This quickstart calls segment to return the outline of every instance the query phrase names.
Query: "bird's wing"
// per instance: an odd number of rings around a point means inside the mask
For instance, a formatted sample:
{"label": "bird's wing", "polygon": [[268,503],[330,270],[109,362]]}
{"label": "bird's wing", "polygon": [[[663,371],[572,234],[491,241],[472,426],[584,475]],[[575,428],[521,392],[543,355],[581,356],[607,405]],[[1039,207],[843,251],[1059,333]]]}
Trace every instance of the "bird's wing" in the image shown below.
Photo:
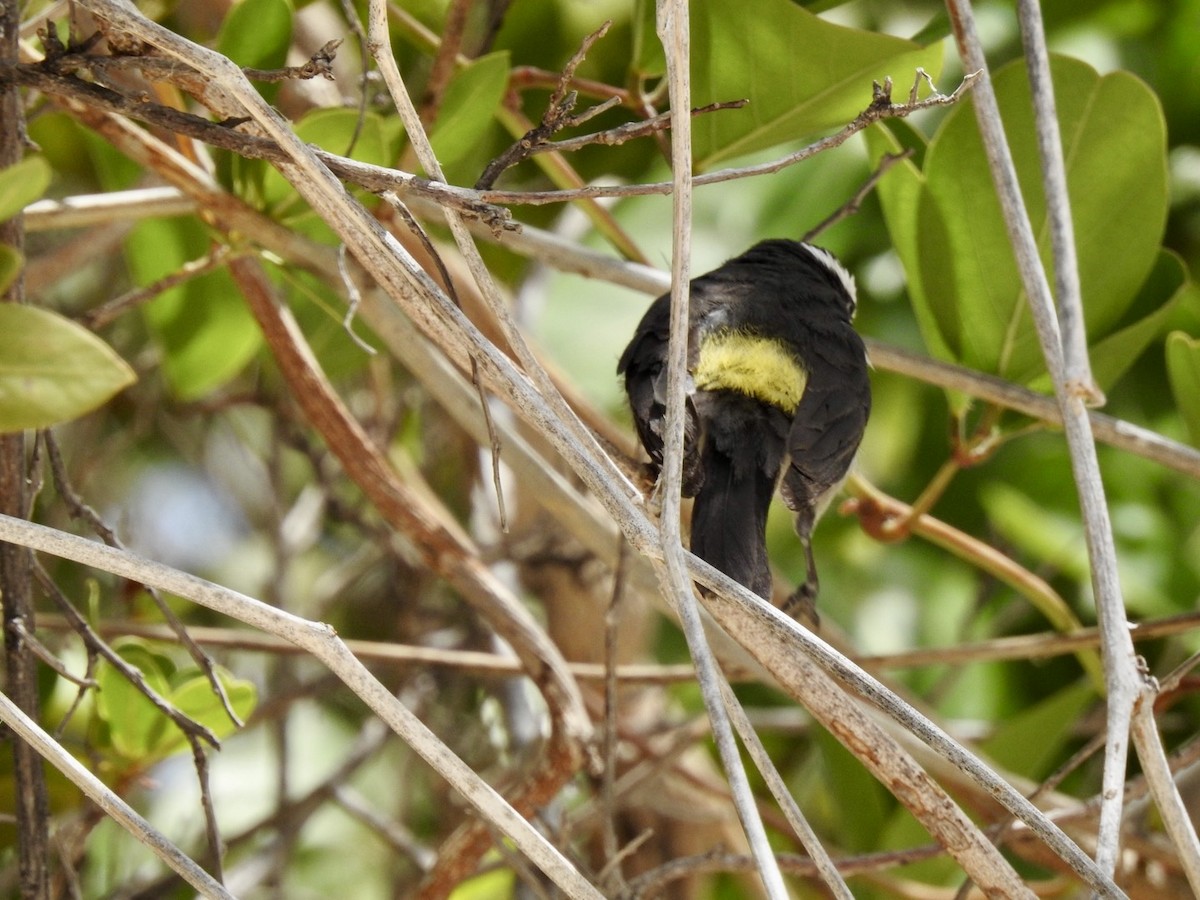
{"label": "bird's wing", "polygon": [[795,414],[788,438],[790,461],[783,479],[783,494],[789,508],[797,513],[797,529],[805,538],[833,492],[845,478],[861,441],[870,409],[870,387],[863,345],[858,335],[848,329],[839,338],[829,335],[813,344],[806,356],[809,376],[805,392]]}

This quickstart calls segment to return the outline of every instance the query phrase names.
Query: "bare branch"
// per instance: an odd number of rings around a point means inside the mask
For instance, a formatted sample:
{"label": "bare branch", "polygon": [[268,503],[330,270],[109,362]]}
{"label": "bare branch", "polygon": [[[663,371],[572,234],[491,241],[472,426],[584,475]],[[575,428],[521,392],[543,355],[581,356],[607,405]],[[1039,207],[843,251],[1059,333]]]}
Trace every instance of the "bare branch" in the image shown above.
{"label": "bare branch", "polygon": [[[518,847],[576,897],[600,899],[600,895],[549,842],[442,742],[351,654],[329,626],[311,622],[228,589],[180,571],[96,542],[7,516],[0,516],[0,540],[69,559],[175,594],[244,623],[295,642],[321,661],[490,821],[498,823]],[[75,781],[77,769],[87,775],[89,791],[93,778],[68,754],[43,735],[42,739],[21,724],[23,737],[29,732],[38,742],[36,748]],[[13,714],[8,699],[0,693],[0,711],[8,723],[19,723],[20,713]],[[105,797],[98,801],[109,815],[123,814]],[[147,844],[154,840],[152,830],[145,832]],[[217,891],[211,896],[227,896]]]}
{"label": "bare branch", "polygon": [[17,707],[4,693],[0,691],[0,719],[27,744],[64,774],[109,816],[133,835],[205,897],[220,900],[234,900],[233,896],[80,763],[57,742]]}
{"label": "bare branch", "polygon": [[332,66],[337,50],[343,42],[339,37],[326,42],[306,63],[299,66],[290,66],[279,69],[266,70],[244,67],[243,72],[252,80],[268,83],[277,83],[287,80],[306,80],[318,77],[333,81],[334,77]]}
{"label": "bare branch", "polygon": [[1116,562],[1116,550],[1089,419],[1083,402],[1085,394],[1068,383],[1062,339],[1050,289],[1024,202],[969,1],[946,0],[959,52],[968,68],[984,72],[975,93],[975,115],[1042,350],[1062,413],[1075,482],[1080,496],[1098,616],[1103,636],[1102,651],[1108,684],[1109,729],[1103,777],[1104,795],[1097,852],[1097,863],[1109,875],[1115,871],[1119,849],[1122,802],[1121,788],[1126,770],[1130,719],[1141,685],[1132,646]]}

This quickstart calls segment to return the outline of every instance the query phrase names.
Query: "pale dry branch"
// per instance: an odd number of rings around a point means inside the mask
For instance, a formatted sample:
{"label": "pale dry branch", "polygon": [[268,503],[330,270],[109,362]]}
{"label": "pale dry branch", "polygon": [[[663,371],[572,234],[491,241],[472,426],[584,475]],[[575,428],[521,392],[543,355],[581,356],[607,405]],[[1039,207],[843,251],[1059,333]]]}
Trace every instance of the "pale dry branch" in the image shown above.
{"label": "pale dry branch", "polygon": [[6,694],[0,691],[0,720],[24,742],[60,771],[82,791],[107,815],[128,831],[141,843],[173,869],[204,897],[219,900],[235,900],[230,893],[87,769],[10,700]]}
{"label": "pale dry branch", "polygon": [[[1087,384],[1071,385],[1070,378],[1084,373],[1066,371],[1063,338],[1046,274],[1020,188],[970,3],[965,0],[946,0],[959,52],[967,69],[983,72],[974,94],[976,120],[1046,365],[1061,409],[1073,475],[1079,493],[1099,622],[1103,637],[1101,648],[1107,680],[1108,737],[1103,778],[1103,797],[1096,861],[1107,874],[1115,871],[1120,846],[1122,787],[1125,777],[1131,714],[1141,689],[1116,563],[1116,549],[1085,400]],[[1066,203],[1065,191],[1049,190],[1046,204]],[[1052,212],[1051,219],[1069,220],[1069,207]],[[1047,165],[1061,164],[1061,160],[1050,159]]]}
{"label": "pale dry branch", "polygon": [[[671,159],[673,180],[670,335],[667,362],[667,396],[663,440],[663,465],[657,489],[663,505],[658,528],[663,565],[658,568],[663,591],[678,615],[689,648],[721,761],[730,785],[730,793],[768,898],[783,900],[788,892],[772,851],[740,757],[731,722],[720,688],[723,680],[707,640],[683,550],[680,513],[683,464],[688,345],[692,209],[692,152],[690,119],[682,116],[671,131]],[[691,109],[689,8],[686,0],[658,0],[656,7],[656,31],[664,50],[671,107],[680,110]]]}
{"label": "pale dry branch", "polygon": [[[559,852],[498,794],[434,735],[359,662],[328,626],[302,619],[237,592],[130,553],[12,517],[0,516],[0,537],[2,541],[64,558],[166,591],[234,619],[297,644],[321,661],[483,815],[505,832],[524,853],[574,896],[600,898],[597,892]],[[59,756],[70,756],[55,745],[53,759],[74,780],[74,769]],[[39,752],[50,750],[38,742]]]}

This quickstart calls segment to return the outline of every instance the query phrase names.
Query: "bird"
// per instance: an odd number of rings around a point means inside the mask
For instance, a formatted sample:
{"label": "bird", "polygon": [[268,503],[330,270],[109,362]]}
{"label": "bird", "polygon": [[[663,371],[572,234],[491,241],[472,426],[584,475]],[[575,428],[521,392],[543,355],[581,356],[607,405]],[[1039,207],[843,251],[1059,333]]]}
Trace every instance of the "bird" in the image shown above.
{"label": "bird", "polygon": [[[795,529],[805,553],[806,578],[781,606],[790,615],[806,612],[814,619],[819,582],[811,541],[816,522],[847,476],[863,436],[872,403],[865,344],[852,325],[857,305],[855,279],[827,249],[790,239],[768,239],[690,282],[683,474],[680,492],[693,500],[690,549],[696,555],[770,603],[774,587],[765,542],[766,516],[777,486],[794,517]],[[666,404],[670,293],[651,302],[618,363],[639,439],[650,458],[650,472],[655,479],[661,473]]]}

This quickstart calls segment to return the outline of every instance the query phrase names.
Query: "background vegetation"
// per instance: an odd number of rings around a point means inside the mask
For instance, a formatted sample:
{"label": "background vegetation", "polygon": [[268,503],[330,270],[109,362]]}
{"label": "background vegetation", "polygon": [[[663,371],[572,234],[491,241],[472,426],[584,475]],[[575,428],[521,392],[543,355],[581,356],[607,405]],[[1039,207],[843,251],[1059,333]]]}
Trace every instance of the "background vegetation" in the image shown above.
{"label": "background vegetation", "polygon": [[[367,667],[459,757],[525,812],[605,895],[736,896],[759,891],[677,622],[581,468],[478,351],[491,423],[466,385],[467,345],[419,318],[395,331],[390,295],[321,206],[294,186],[305,174],[262,148],[273,139],[203,78],[158,66],[89,2],[5,4],[22,37],[2,61],[0,88],[24,113],[2,117],[0,286],[25,304],[0,306],[0,461],[5,514],[109,541],[337,630]],[[765,237],[803,237],[856,197],[888,154],[910,151],[818,238],[859,277],[859,326],[874,346],[874,411],[849,493],[864,517],[832,510],[818,529],[820,633],[1028,793],[1052,777],[1041,799],[1089,854],[1095,832],[1106,707],[1090,567],[1067,448],[1059,428],[946,380],[930,357],[1046,394],[1048,382],[968,99],[876,123],[838,146],[772,173],[696,186],[692,271],[703,272]],[[77,759],[240,897],[520,896],[556,890],[496,832],[481,828],[457,793],[310,654],[172,594],[43,553],[33,562],[10,546],[3,557],[7,663],[5,687]],[[1193,796],[1198,707],[1189,673],[1200,621],[1200,300],[1191,282],[1200,263],[1200,2],[1100,1],[1045,4],[1092,363],[1110,415],[1146,431],[1097,426],[1124,600],[1147,671],[1162,682],[1154,711],[1186,804]],[[406,0],[385,5],[399,69],[449,184],[467,187],[560,101],[563,68],[576,64],[574,115],[615,97],[594,117],[543,136],[558,140],[647,120],[668,108],[652,3]],[[945,11],[936,2],[692,2],[692,104],[750,101],[692,118],[697,173],[778,161],[856,119],[886,76],[902,104],[921,66],[945,95],[964,78]],[[497,194],[525,235],[474,219],[480,250],[520,331],[600,444],[636,479],[636,455],[614,363],[671,260],[671,197],[616,196],[536,204]],[[365,46],[366,3],[201,0],[141,4],[146,17],[249,68],[315,67],[255,83],[305,142],[367,164],[429,175]],[[730,640],[713,641],[779,773],[858,897],[954,897],[964,871],[859,760]],[[49,765],[44,816],[19,750],[0,756],[0,885],[17,896],[191,896],[193,891]],[[522,361],[428,192],[337,174],[495,345]],[[669,130],[520,158],[493,186],[505,192],[669,182]],[[1023,54],[1012,4],[979,3],[976,12],[1021,182],[1045,260],[1049,238]],[[1183,896],[1189,885],[1131,758],[1117,882],[1133,896]],[[1025,831],[990,832],[1022,878],[1044,895],[1074,896],[1083,882]],[[798,897],[825,893],[758,776],[752,776],[768,832]],[[923,748],[909,748],[981,826],[1008,819],[989,794]],[[804,574],[787,510],[777,508],[768,535],[781,596]],[[614,737],[606,741],[605,661],[622,664]],[[548,658],[566,658],[571,695],[556,712]],[[499,439],[506,532],[500,523],[487,428]],[[576,702],[597,730],[595,742],[568,726]],[[897,526],[892,497],[930,515]],[[172,615],[204,651],[188,650],[164,622]],[[288,354],[308,344],[313,367]],[[574,56],[606,20],[608,32]]]}

